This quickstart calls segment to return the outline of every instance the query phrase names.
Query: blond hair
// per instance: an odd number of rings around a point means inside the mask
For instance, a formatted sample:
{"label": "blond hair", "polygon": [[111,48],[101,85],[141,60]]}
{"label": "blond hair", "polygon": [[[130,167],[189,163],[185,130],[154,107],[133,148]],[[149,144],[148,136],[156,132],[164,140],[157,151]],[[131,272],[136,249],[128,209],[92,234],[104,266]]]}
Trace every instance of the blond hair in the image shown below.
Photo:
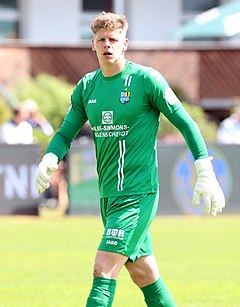
{"label": "blond hair", "polygon": [[104,12],[104,11],[95,17],[91,25],[91,29],[94,34],[99,30],[104,28],[105,29],[111,29],[109,30],[119,29],[126,33],[128,29],[128,23],[125,16],[123,15],[116,14],[109,12]]}

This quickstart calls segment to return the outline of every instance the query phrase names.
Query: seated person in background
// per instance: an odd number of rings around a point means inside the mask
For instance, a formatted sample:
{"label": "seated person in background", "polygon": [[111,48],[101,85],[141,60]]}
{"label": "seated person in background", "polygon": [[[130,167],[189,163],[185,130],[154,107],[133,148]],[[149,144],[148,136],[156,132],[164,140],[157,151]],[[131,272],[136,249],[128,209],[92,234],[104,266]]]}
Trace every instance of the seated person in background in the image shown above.
{"label": "seated person in background", "polygon": [[33,131],[32,127],[24,118],[20,109],[14,109],[12,119],[3,123],[0,129],[0,138],[1,142],[12,145],[15,144],[32,144],[33,142]]}
{"label": "seated person in background", "polygon": [[240,144],[240,106],[239,106],[235,108],[233,113],[228,117],[221,122],[217,133],[217,140],[219,143],[226,144]]}
{"label": "seated person in background", "polygon": [[37,103],[34,100],[30,99],[29,99],[22,102],[21,109],[24,117],[27,122],[29,122],[33,129],[34,128],[39,128],[45,135],[50,136],[53,134],[54,130],[50,123],[47,120],[43,115],[39,112]]}

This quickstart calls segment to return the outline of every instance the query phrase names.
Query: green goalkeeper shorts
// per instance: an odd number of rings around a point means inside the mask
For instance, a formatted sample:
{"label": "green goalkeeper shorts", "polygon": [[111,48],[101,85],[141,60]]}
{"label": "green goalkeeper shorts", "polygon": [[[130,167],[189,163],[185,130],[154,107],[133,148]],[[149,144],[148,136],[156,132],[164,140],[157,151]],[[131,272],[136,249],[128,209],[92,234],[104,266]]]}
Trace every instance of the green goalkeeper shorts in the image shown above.
{"label": "green goalkeeper shorts", "polygon": [[117,197],[103,198],[100,201],[101,214],[103,222],[105,228],[103,236],[98,249],[111,252],[119,253],[127,256],[132,262],[143,256],[154,254],[153,251],[149,227],[157,211],[159,197],[159,193],[157,191],[156,193],[124,196]]}

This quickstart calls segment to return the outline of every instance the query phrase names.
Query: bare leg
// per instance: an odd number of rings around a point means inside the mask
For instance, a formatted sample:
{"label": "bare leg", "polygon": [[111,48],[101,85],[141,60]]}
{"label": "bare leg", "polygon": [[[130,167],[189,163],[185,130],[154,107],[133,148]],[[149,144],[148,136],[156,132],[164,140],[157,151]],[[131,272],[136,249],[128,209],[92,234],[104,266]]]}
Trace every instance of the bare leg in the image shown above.
{"label": "bare leg", "polygon": [[125,256],[124,255],[112,252],[110,252],[98,250],[96,255],[95,260],[93,275],[96,277],[100,277],[112,279],[117,279],[119,273],[122,267],[127,260],[129,258]]}
{"label": "bare leg", "polygon": [[159,276],[159,272],[157,263],[155,258],[154,255],[148,255],[150,256],[145,256],[140,258],[133,263],[129,262],[128,261],[125,265],[133,281],[137,286],[141,288],[150,284],[158,280]]}
{"label": "bare leg", "polygon": [[137,260],[133,263],[127,262],[125,265],[134,283],[142,290],[147,306],[152,307],[174,307],[176,306],[171,294],[168,289],[164,282],[161,278],[159,272],[157,263],[153,254],[148,256],[142,257]]}
{"label": "bare leg", "polygon": [[116,284],[116,280],[122,267],[127,260],[127,257],[123,255],[111,252],[102,251],[98,251],[95,258],[94,271],[93,273],[94,277],[92,288],[89,295],[87,302],[87,307],[107,306],[108,307],[112,306],[112,304],[115,292]]}

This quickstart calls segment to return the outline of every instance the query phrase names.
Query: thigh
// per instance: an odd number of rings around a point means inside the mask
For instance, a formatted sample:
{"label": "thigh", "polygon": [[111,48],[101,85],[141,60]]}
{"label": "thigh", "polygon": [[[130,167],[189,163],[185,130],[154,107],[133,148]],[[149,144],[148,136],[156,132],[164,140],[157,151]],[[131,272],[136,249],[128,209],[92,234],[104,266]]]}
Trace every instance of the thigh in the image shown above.
{"label": "thigh", "polygon": [[101,211],[105,227],[105,230],[101,242],[99,246],[99,250],[114,252],[122,254],[126,256],[132,261],[134,261],[138,258],[144,255],[153,253],[149,231],[149,227],[156,213],[158,204],[158,193],[152,193],[150,194],[145,194],[113,198],[109,198],[108,201],[101,204]]}

